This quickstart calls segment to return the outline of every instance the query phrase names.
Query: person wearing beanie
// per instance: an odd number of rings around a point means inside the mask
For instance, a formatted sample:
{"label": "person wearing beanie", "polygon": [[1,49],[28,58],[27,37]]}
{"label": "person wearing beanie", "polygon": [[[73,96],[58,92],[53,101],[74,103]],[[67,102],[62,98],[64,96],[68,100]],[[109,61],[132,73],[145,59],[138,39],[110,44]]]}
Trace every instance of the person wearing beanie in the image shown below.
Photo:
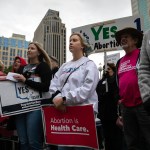
{"label": "person wearing beanie", "polygon": [[[17,56],[16,56],[13,63],[12,67],[12,71],[10,72],[19,73],[19,74],[22,73],[24,66],[28,65],[27,64],[24,58]],[[7,129],[10,130],[15,130],[16,129],[15,120],[15,116],[10,116],[7,122]]]}
{"label": "person wearing beanie", "polygon": [[[116,40],[121,47],[122,47],[125,52],[125,56],[122,57],[117,63],[117,73],[119,92],[120,99],[119,102],[121,109],[123,121],[123,126],[125,138],[127,146],[127,149],[145,150],[149,150],[150,146],[150,118],[144,108],[139,88],[138,81],[138,72],[137,72],[139,64],[140,48],[142,44],[143,34],[142,32],[137,30],[137,29],[129,27],[128,27],[116,32],[115,36]],[[120,119],[121,117],[117,118]]]}
{"label": "person wearing beanie", "polygon": [[12,72],[18,73],[22,73],[24,66],[28,65],[27,64],[24,58],[17,56],[16,56],[14,60],[14,62],[12,68]]}

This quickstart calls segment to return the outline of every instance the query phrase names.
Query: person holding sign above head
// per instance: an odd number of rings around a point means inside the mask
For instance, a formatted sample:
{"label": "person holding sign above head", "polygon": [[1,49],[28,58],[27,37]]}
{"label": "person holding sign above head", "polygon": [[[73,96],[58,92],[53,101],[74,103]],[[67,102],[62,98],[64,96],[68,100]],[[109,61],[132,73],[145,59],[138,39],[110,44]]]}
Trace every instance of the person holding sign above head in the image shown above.
{"label": "person holding sign above head", "polygon": [[[47,92],[49,91],[50,81],[52,77],[50,60],[48,55],[46,52],[38,42],[31,42],[28,47],[27,55],[28,57],[28,65],[25,66],[21,75],[15,75],[14,78],[19,81],[25,84],[35,90],[41,92]],[[20,145],[21,150],[33,150],[37,149],[38,150],[42,150],[43,148],[43,132],[42,119],[41,110],[35,110],[33,111],[17,115],[16,116],[16,124],[17,132],[19,137]],[[31,79],[36,78],[39,77],[39,78],[38,82]]]}
{"label": "person holding sign above head", "polygon": [[128,27],[116,32],[115,37],[117,41],[122,47],[126,53],[125,56],[118,60],[117,67],[117,72],[119,91],[120,99],[119,101],[122,112],[123,121],[124,133],[127,146],[127,149],[145,150],[149,150],[150,148],[150,117],[144,108],[139,88],[138,83],[138,71],[140,52],[140,48],[142,44],[143,35],[142,32],[130,27]]}
{"label": "person holding sign above head", "polygon": [[[50,93],[53,97],[52,101],[56,109],[60,110],[63,114],[65,110],[66,112],[66,106],[68,105],[72,105],[72,106],[84,104],[92,104],[93,106],[94,112],[97,113],[98,109],[98,98],[96,93],[96,89],[99,78],[98,70],[94,62],[90,60],[86,57],[83,55],[86,55],[86,49],[89,49],[89,45],[86,41],[86,40],[81,34],[77,33],[73,33],[70,37],[69,49],[72,54],[73,58],[72,60],[68,62],[63,64],[56,73],[54,77],[51,82],[50,89]],[[90,148],[81,147],[77,147],[71,146],[73,147],[62,146],[58,146],[58,150],[89,150]]]}

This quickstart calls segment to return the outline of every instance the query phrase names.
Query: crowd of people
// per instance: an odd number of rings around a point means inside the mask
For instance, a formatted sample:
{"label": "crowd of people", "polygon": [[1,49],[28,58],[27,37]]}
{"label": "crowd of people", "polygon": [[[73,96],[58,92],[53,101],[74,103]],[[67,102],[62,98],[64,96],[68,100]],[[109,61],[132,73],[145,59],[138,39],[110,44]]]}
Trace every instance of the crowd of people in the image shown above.
{"label": "crowd of people", "polygon": [[[112,63],[108,63],[103,68],[103,75],[102,79],[99,79],[99,72],[94,62],[87,57],[87,50],[89,50],[90,45],[82,35],[78,33],[71,34],[69,41],[69,49],[72,54],[72,60],[63,64],[59,68],[59,63],[56,57],[49,56],[38,42],[32,42],[29,44],[27,53],[28,63],[22,58],[18,56],[15,57],[12,67],[12,72],[19,74],[12,76],[17,80],[23,84],[25,84],[35,90],[41,92],[49,92],[51,97],[51,101],[57,110],[64,114],[68,105],[73,105],[71,106],[86,104],[92,104],[95,117],[100,119],[102,126],[102,132],[97,134],[103,134],[98,137],[103,137],[99,143],[104,144],[105,150],[149,150],[150,146],[150,30],[144,34],[136,29],[128,27],[118,31],[115,34],[116,42],[122,47],[125,52],[125,56],[118,60],[117,64]],[[41,110],[36,110],[8,117],[14,120],[17,132],[19,138],[20,150],[42,150],[44,145],[44,140],[42,119]],[[47,148],[51,150],[91,150],[93,149],[84,147],[47,145]],[[7,76],[4,72],[4,64],[0,60],[0,76]],[[31,78],[36,78],[36,80],[31,80]]]}

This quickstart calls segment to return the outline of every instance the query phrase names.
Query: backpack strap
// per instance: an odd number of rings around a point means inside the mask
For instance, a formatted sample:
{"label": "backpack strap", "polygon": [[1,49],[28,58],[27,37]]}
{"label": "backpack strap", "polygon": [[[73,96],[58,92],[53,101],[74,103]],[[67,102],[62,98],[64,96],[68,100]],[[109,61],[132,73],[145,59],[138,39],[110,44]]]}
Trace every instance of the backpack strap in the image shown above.
{"label": "backpack strap", "polygon": [[[53,92],[51,99],[50,97],[51,100],[51,104],[53,99],[53,98],[60,93],[62,92],[59,90],[58,90],[54,93]],[[65,81],[63,85],[61,91],[67,82],[68,80],[68,79],[70,76],[74,71],[72,71],[68,76]],[[89,60],[85,62],[80,65],[75,69],[77,69],[84,64],[90,61],[91,61],[93,60]]]}

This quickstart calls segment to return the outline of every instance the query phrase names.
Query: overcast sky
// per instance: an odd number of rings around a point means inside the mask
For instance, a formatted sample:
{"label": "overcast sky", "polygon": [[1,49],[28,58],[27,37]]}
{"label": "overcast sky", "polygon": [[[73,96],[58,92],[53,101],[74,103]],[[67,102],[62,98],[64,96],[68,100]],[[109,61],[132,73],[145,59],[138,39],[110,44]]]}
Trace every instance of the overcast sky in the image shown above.
{"label": "overcast sky", "polygon": [[[11,37],[13,32],[14,33],[26,35],[26,40],[31,41],[32,41],[34,33],[34,32],[42,19],[48,10],[49,9],[56,10],[60,12],[60,19],[61,17],[63,23],[65,23],[67,30],[67,50],[68,50],[68,46],[69,36],[71,33],[71,28],[73,28],[99,22],[120,18],[133,15],[132,14],[131,7],[131,0],[0,0],[0,36]],[[70,55],[68,51],[68,57]]]}

